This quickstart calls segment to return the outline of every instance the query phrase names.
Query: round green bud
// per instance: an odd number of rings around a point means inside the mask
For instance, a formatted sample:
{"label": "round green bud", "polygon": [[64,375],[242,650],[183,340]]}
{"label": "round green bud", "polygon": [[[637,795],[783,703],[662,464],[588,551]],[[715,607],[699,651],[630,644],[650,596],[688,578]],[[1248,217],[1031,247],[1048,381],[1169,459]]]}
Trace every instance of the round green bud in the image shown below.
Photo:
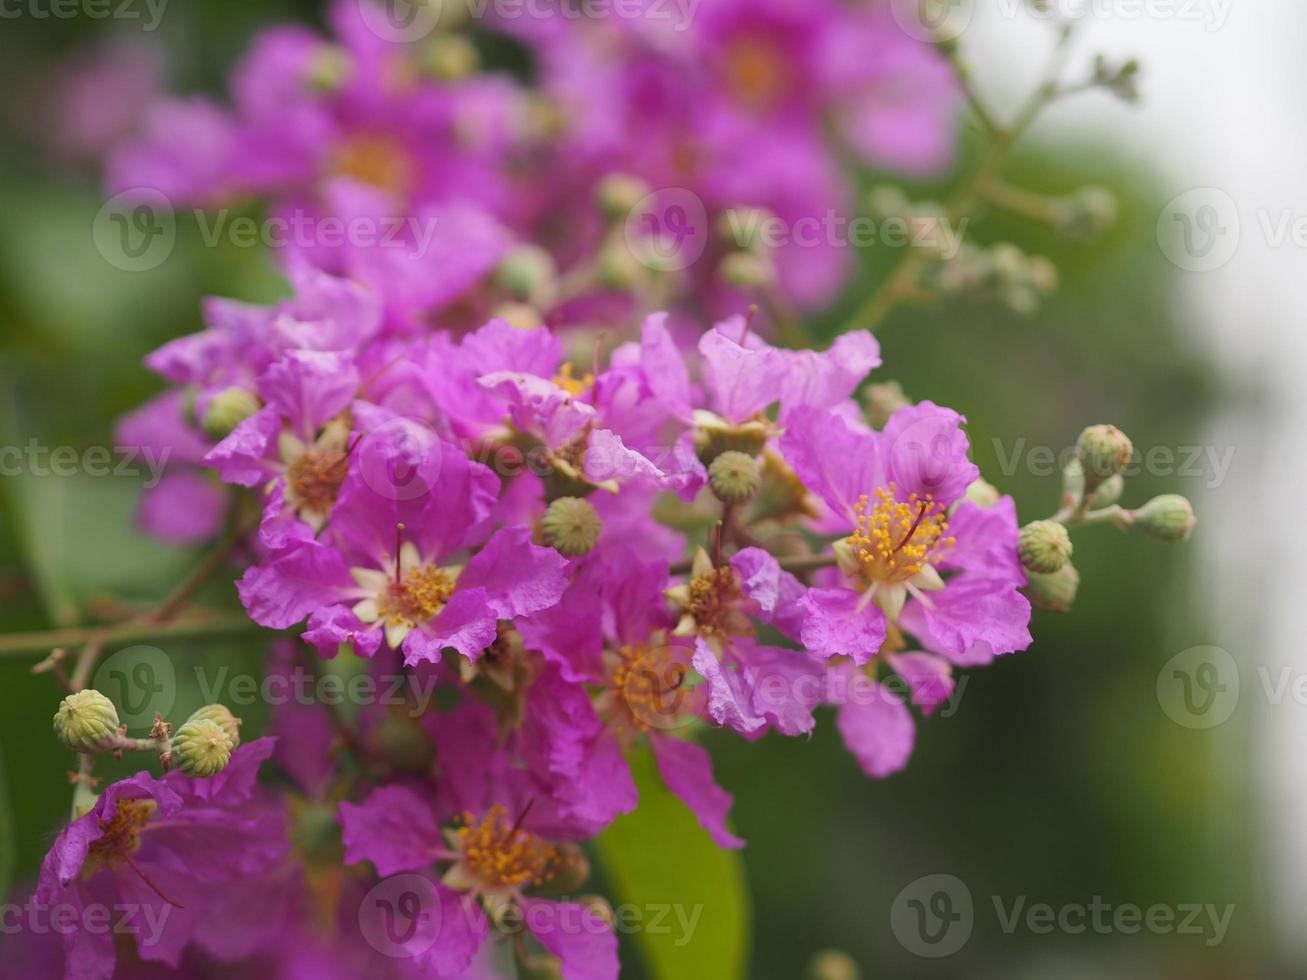
{"label": "round green bud", "polygon": [[596,273],[599,284],[604,288],[615,291],[626,291],[637,285],[656,264],[649,255],[637,255],[623,243],[613,243],[602,250],[598,258]]}
{"label": "round green bud", "polygon": [[222,771],[230,761],[232,748],[228,735],[220,724],[210,719],[187,720],[172,736],[171,743],[172,748],[171,765],[186,775],[196,777],[208,777]]}
{"label": "round green bud", "polygon": [[443,34],[436,37],[427,48],[425,55],[425,66],[432,75],[441,80],[454,81],[465,78],[476,72],[480,59],[475,45],[465,36],[457,34]]}
{"label": "round green bud", "polygon": [[310,58],[305,78],[308,85],[315,91],[327,93],[336,91],[346,82],[351,70],[351,63],[349,53],[341,46],[325,44]]}
{"label": "round green bud", "polygon": [[859,980],[861,973],[856,963],[848,954],[835,950],[826,950],[818,953],[809,962],[806,973],[807,980]]}
{"label": "round green bud", "polygon": [[405,772],[418,773],[428,772],[435,759],[435,746],[432,737],[417,719],[402,713],[390,713],[383,718],[375,730],[375,740],[381,755],[394,769]]}
{"label": "round green bud", "polygon": [[209,720],[218,724],[227,736],[232,751],[240,745],[240,727],[242,723],[224,704],[209,704],[192,713],[187,721]]}
{"label": "round green bud", "polygon": [[1049,574],[1027,572],[1027,586],[1022,590],[1035,608],[1056,612],[1067,612],[1075,600],[1080,580],[1078,573],[1072,564],[1068,562],[1057,571]]}
{"label": "round green bud", "polygon": [[711,490],[718,499],[727,504],[740,504],[749,500],[757,492],[760,480],[760,469],[755,458],[741,451],[726,451],[717,456],[708,467]]}
{"label": "round green bud", "polygon": [[517,329],[527,331],[536,329],[544,325],[543,319],[538,311],[532,306],[522,303],[511,302],[501,304],[493,310],[492,316],[505,321],[511,326]]}
{"label": "round green bud", "polygon": [[1124,479],[1121,474],[1117,474],[1102,483],[1092,496],[1089,506],[1091,510],[1098,510],[1111,506],[1119,501],[1124,491]]}
{"label": "round green bud", "polygon": [[566,556],[575,557],[587,554],[595,547],[602,529],[602,521],[595,508],[589,501],[576,497],[561,497],[548,505],[542,523],[542,536],[546,544]]}
{"label": "round green bud", "polygon": [[1135,527],[1151,537],[1167,542],[1176,543],[1186,540],[1197,522],[1191,503],[1182,495],[1168,494],[1154,498],[1132,514]]}
{"label": "round green bud", "polygon": [[547,251],[535,245],[522,245],[512,248],[499,263],[495,275],[497,284],[510,293],[539,305],[548,306],[549,302],[540,302],[551,294],[555,286],[556,264]]}
{"label": "round green bud", "polygon": [[995,505],[1001,500],[1001,495],[997,488],[982,478],[978,478],[968,486],[966,493],[966,499],[981,507],[987,508]]}
{"label": "round green bud", "polygon": [[638,204],[652,192],[650,186],[640,178],[626,174],[612,174],[603,178],[597,186],[595,194],[596,202],[604,216],[611,221],[625,221]]}
{"label": "round green bud", "polygon": [[718,266],[718,276],[725,284],[742,289],[760,288],[769,285],[775,279],[774,268],[768,259],[750,252],[741,251],[728,253]]}
{"label": "round green bud", "polygon": [[204,412],[201,424],[205,432],[212,438],[221,440],[231,433],[235,427],[259,411],[260,403],[257,397],[245,388],[231,387],[220,392],[211,399]]}
{"label": "round green bud", "polygon": [[1131,440],[1113,425],[1096,425],[1085,429],[1078,440],[1077,451],[1087,490],[1094,490],[1104,481],[1122,472],[1129,463],[1133,452]]}
{"label": "round green bud", "polygon": [[1090,185],[1083,187],[1057,204],[1057,223],[1059,230],[1070,237],[1080,240],[1091,240],[1099,237],[1116,223],[1118,211],[1116,196],[1103,187]]}
{"label": "round green bud", "polygon": [[72,694],[62,700],[54,717],[53,726],[55,734],[65,746],[75,752],[88,754],[104,751],[113,745],[120,733],[120,725],[115,706],[105,695],[93,689],[86,689]]}
{"label": "round green bud", "polygon": [[1058,571],[1071,559],[1072,545],[1067,529],[1061,524],[1053,521],[1034,521],[1020,530],[1018,541],[1018,554],[1023,566],[1029,571],[1041,574],[1050,574]]}
{"label": "round green bud", "polygon": [[913,403],[905,394],[900,383],[895,381],[867,384],[863,394],[863,405],[869,420],[874,428],[883,428],[893,414],[903,408],[910,407]]}
{"label": "round green bud", "polygon": [[728,249],[749,253],[756,252],[766,244],[764,232],[775,222],[775,215],[765,208],[731,208],[722,213],[717,222],[716,229],[718,239]]}

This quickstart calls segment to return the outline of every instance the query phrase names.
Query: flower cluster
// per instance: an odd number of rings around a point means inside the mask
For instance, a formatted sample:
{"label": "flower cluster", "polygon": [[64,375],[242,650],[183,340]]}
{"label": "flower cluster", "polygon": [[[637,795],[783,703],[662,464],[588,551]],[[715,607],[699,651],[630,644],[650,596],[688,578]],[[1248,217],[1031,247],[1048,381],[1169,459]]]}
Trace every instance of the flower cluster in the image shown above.
{"label": "flower cluster", "polygon": [[[980,665],[1030,644],[1015,507],[978,479],[959,414],[927,402],[898,410],[880,431],[866,423],[852,395],[881,359],[870,333],[845,333],[826,351],[780,349],[756,335],[747,315],[725,319],[683,350],[662,314],[649,315],[631,337],[572,357],[554,331],[493,320],[471,332],[394,335],[383,328],[383,304],[369,287],[302,267],[293,298],[266,310],[211,300],[206,331],[168,343],[149,363],[177,386],[129,419],[124,427],[195,448],[168,479],[225,482],[233,495],[194,496],[162,482],[142,511],[153,528],[193,528],[251,519],[238,595],[259,626],[299,632],[298,644],[328,660],[347,649],[379,671],[416,671],[449,695],[444,710],[401,723],[381,715],[365,722],[365,755],[382,767],[337,804],[345,864],[369,861],[379,874],[432,874],[430,900],[442,911],[440,937],[417,958],[433,976],[462,976],[487,933],[552,920],[537,904],[580,884],[583,859],[570,842],[589,839],[639,803],[629,755],[647,746],[664,781],[722,848],[742,845],[727,823],[731,796],[714,781],[709,756],[691,737],[705,723],[749,737],[811,733],[817,709],[833,705],[841,735],[866,773],[883,778],[905,766],[913,744],[913,705],[926,716],[951,696],[954,668]],[[543,925],[536,938],[575,978],[616,976],[615,943],[606,930],[553,934]],[[331,726],[279,718],[282,767],[298,773],[322,761]]]}
{"label": "flower cluster", "polygon": [[[111,700],[86,686],[104,636],[90,637],[70,680],[57,650],[44,665],[67,683],[54,733],[78,758],[74,815],[48,855],[32,907],[142,907],[159,928],[118,937],[86,927],[29,939],[26,961],[69,977],[206,975],[213,959],[267,976],[492,977],[514,963],[519,975],[611,980],[619,971],[611,907],[586,891],[586,843],[639,806],[643,771],[653,771],[720,848],[743,846],[699,732],[710,726],[753,739],[809,735],[827,708],[858,767],[874,779],[898,773],[911,757],[917,722],[954,698],[956,672],[1029,647],[1031,606],[1066,609],[1078,584],[1067,528],[1108,522],[1170,541],[1187,536],[1194,518],[1182,498],[1162,497],[1134,512],[1118,506],[1131,443],[1110,425],[1086,429],[1057,514],[1020,529],[1014,502],[980,478],[959,413],[880,383],[858,396],[882,360],[872,332],[853,328],[821,350],[779,344],[784,323],[742,300],[722,279],[759,284],[770,312],[820,305],[846,282],[845,255],[828,249],[719,240],[706,277],[662,247],[741,207],[790,220],[848,206],[847,159],[923,172],[949,159],[959,86],[942,54],[898,29],[881,3],[714,0],[670,36],[654,14],[624,19],[487,15],[475,28],[448,11],[419,39],[390,37],[369,0],[340,0],[329,11],[334,39],[293,27],[262,34],[235,75],[230,108],[204,100],[160,103],[110,165],[112,187],[213,207],[252,197],[309,223],[404,217],[394,245],[297,241],[280,252],[291,295],[269,307],[210,298],[201,332],[170,341],[146,359],[168,389],[119,423],[119,443],[150,448],[169,468],[141,504],[142,527],[175,544],[225,538],[204,574],[236,564],[242,617],[269,631],[268,677],[339,670],[372,681],[398,677],[435,695],[395,704],[273,704],[267,737],[241,745],[239,722],[219,704],[132,738]],[[156,752],[165,775],[141,773],[96,792],[96,756]],[[478,67],[486,36],[518,47],[530,70],[516,74]],[[132,625],[148,632],[185,612],[202,575]],[[641,209],[678,187],[704,214],[683,226],[684,208]],[[890,280],[892,303],[922,277],[918,261]],[[274,789],[255,782],[267,760],[282,776]]]}
{"label": "flower cluster", "polygon": [[[577,320],[614,305],[634,282],[720,307],[734,295],[711,274],[723,258],[721,247],[699,262],[710,225],[735,207],[791,223],[852,214],[856,181],[841,160],[852,159],[915,174],[934,172],[950,159],[960,96],[950,68],[932,47],[905,34],[882,3],[713,2],[671,24],[663,2],[619,16],[583,18],[490,5],[478,21],[452,3],[398,5],[417,20],[404,31],[388,22],[397,6],[338,0],[330,8],[331,37],[292,25],[261,33],[234,74],[228,106],[206,98],[160,100],[143,113],[137,133],[114,152],[109,177],[113,192],[212,208],[257,198],[270,214],[301,228],[282,256],[369,283],[384,294],[391,323],[418,329],[435,313],[466,320],[485,300],[481,286],[515,243],[539,246],[566,273],[551,302]],[[854,255],[833,241],[780,246],[771,258],[788,301],[810,308],[829,300],[845,283]],[[376,241],[335,241],[325,224],[365,220],[397,231]],[[492,50],[521,49],[507,64],[482,52],[485,37],[499,37]],[[598,188],[609,221],[580,207]],[[747,234],[738,228],[724,245],[726,254],[745,250]],[[659,273],[686,269],[674,284]]]}

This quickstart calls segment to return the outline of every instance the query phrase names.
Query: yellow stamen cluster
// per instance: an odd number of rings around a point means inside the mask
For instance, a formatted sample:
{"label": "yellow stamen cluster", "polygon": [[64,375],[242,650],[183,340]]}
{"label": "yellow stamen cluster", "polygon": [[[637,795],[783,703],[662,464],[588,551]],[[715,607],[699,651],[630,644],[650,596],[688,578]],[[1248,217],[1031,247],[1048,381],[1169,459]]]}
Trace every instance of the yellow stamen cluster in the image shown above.
{"label": "yellow stamen cluster", "polygon": [[447,573],[432,564],[403,573],[402,580],[391,582],[379,610],[381,620],[388,623],[417,625],[433,618],[444,608],[455,588],[455,580]]}
{"label": "yellow stamen cluster", "polygon": [[302,509],[324,517],[329,515],[335,503],[348,468],[348,459],[344,450],[331,446],[309,449],[291,463],[287,470],[287,480],[292,500]]}
{"label": "yellow stamen cluster", "polygon": [[893,483],[887,488],[877,488],[873,506],[868,495],[863,495],[855,506],[857,514],[855,531],[847,540],[859,559],[862,571],[874,582],[904,582],[937,561],[943,551],[955,544],[955,539],[946,535],[948,524],[945,510],[929,496],[921,497],[914,492],[906,501],[895,499]]}
{"label": "yellow stamen cluster", "polygon": [[485,892],[494,892],[529,887],[538,887],[554,878],[566,864],[558,848],[534,834],[514,827],[506,807],[497,804],[489,809],[483,819],[477,820],[471,812],[463,815],[463,825],[454,831],[454,840],[463,868]]}
{"label": "yellow stamen cluster", "polygon": [[748,635],[753,633],[752,623],[748,616],[740,610],[741,591],[739,581],[732,567],[724,566],[695,576],[689,584],[689,600],[685,609],[694,618],[698,633],[706,637],[715,636]]}
{"label": "yellow stamen cluster", "polygon": [[389,136],[364,134],[351,138],[336,148],[331,169],[337,175],[352,178],[398,195],[404,195],[410,190],[414,181],[414,166],[410,155],[400,143]]}
{"label": "yellow stamen cluster", "polygon": [[573,363],[565,362],[561,366],[558,372],[552,380],[554,384],[562,388],[574,397],[579,397],[592,387],[595,381],[594,375],[588,372],[581,378],[575,378]]}
{"label": "yellow stamen cluster", "polygon": [[157,809],[157,803],[152,799],[117,800],[117,812],[111,820],[99,822],[103,835],[89,845],[88,854],[82,871],[83,877],[88,877],[104,867],[113,867],[125,860],[140,848],[140,835]]}
{"label": "yellow stamen cluster", "polygon": [[678,693],[684,684],[687,673],[685,666],[673,657],[671,648],[656,644],[621,646],[617,652],[618,662],[610,677],[609,687],[615,703],[620,706],[621,716],[618,721],[624,728],[647,733],[651,727],[665,727],[676,715],[681,699]]}

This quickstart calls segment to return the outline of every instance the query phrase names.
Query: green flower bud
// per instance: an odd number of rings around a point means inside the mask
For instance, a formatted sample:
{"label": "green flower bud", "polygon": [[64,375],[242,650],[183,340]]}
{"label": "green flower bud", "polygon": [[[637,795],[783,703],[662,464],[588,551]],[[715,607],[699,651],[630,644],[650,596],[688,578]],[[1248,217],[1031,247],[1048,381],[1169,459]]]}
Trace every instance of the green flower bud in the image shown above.
{"label": "green flower bud", "polygon": [[763,208],[733,208],[724,212],[718,220],[716,229],[719,240],[728,249],[754,254],[764,246],[764,231],[773,225],[775,217],[771,211]]}
{"label": "green flower bud", "polygon": [[237,425],[258,412],[260,408],[260,402],[254,394],[241,387],[230,387],[216,394],[206,407],[201,423],[203,430],[212,438],[221,440],[231,433]]}
{"label": "green flower bud", "polygon": [[773,282],[775,277],[775,271],[771,262],[765,257],[744,251],[730,253],[725,256],[718,267],[718,277],[728,285],[743,289],[761,288]]}
{"label": "green flower bud", "polygon": [[626,291],[637,285],[644,277],[647,271],[654,268],[655,264],[650,256],[637,256],[623,243],[614,243],[603,249],[598,258],[597,279],[602,287],[615,291]]}
{"label": "green flower bud", "polygon": [[1067,612],[1075,600],[1080,580],[1078,572],[1069,561],[1057,571],[1049,574],[1027,572],[1027,586],[1022,590],[1035,608],[1056,612]]}
{"label": "green flower bud", "polygon": [[903,408],[910,407],[913,403],[905,394],[899,382],[895,381],[886,382],[866,385],[863,396],[863,405],[871,424],[876,428],[883,428],[894,413]]}
{"label": "green flower bud", "polygon": [[1089,504],[1089,510],[1099,510],[1111,506],[1119,501],[1124,491],[1124,479],[1121,474],[1117,474],[1102,483],[1093,495]]}
{"label": "green flower bud", "polygon": [[626,174],[611,174],[602,179],[596,190],[596,201],[603,215],[611,221],[618,222],[626,220],[643,199],[652,193],[650,186],[640,178]]}
{"label": "green flower bud", "polygon": [[1029,571],[1041,574],[1050,574],[1058,571],[1069,561],[1072,554],[1072,544],[1067,530],[1062,524],[1052,521],[1035,521],[1021,529],[1018,540],[1018,554],[1023,566]]}
{"label": "green flower bud", "polygon": [[1001,495],[997,488],[982,478],[977,478],[968,488],[966,492],[966,499],[981,507],[987,508],[995,505],[1001,500]]}
{"label": "green flower bud", "polygon": [[1081,241],[1090,241],[1101,236],[1117,222],[1117,203],[1115,195],[1106,189],[1098,186],[1085,186],[1057,204],[1057,227],[1064,234]]}
{"label": "green flower bud", "polygon": [[602,521],[593,505],[587,500],[576,497],[561,497],[548,505],[542,523],[542,537],[546,544],[565,556],[576,557],[589,553],[595,546],[602,529]]}
{"label": "green flower bud", "polygon": [[187,720],[173,735],[171,741],[172,750],[171,765],[186,775],[196,777],[209,777],[221,771],[229,764],[232,748],[228,735],[218,722],[209,719]]}
{"label": "green flower bud", "polygon": [[441,80],[454,81],[465,78],[473,74],[478,68],[480,59],[476,47],[467,37],[457,34],[443,34],[438,36],[430,43],[425,54],[425,66],[432,75]]}
{"label": "green flower bud", "polygon": [[526,300],[538,307],[550,306],[555,288],[556,268],[553,258],[542,248],[532,245],[520,245],[510,250],[500,262],[496,270],[495,277],[498,285],[513,295]]}
{"label": "green flower bud", "polygon": [[115,706],[106,696],[93,689],[85,689],[65,697],[61,702],[53,720],[53,727],[56,735],[65,746],[75,752],[88,754],[104,751],[113,745],[120,733],[120,725]]}
{"label": "green flower bud", "polygon": [[543,325],[543,320],[540,314],[534,307],[521,303],[511,302],[498,305],[492,312],[492,317],[504,320],[517,329],[530,331]]}
{"label": "green flower bud", "polygon": [[738,451],[727,451],[716,457],[708,468],[711,490],[718,499],[727,504],[740,504],[749,500],[757,492],[760,480],[760,469],[754,457]]}
{"label": "green flower bud", "polygon": [[1129,463],[1133,452],[1132,443],[1126,435],[1112,425],[1096,425],[1085,429],[1078,440],[1077,451],[1087,490],[1094,490],[1104,481],[1122,472]]}
{"label": "green flower bud", "polygon": [[1134,526],[1148,535],[1162,541],[1174,543],[1186,540],[1196,523],[1196,517],[1189,501],[1181,495],[1168,494],[1154,498],[1132,514]]}
{"label": "green flower bud", "polygon": [[755,458],[762,453],[772,432],[768,424],[761,421],[750,421],[736,426],[714,417],[700,417],[697,422],[693,435],[696,452],[701,462],[708,467],[721,454],[734,450]]}
{"label": "green flower bud", "polygon": [[352,66],[349,54],[344,48],[336,45],[324,44],[310,59],[305,77],[307,84],[315,91],[329,93],[338,90],[348,79]]}
{"label": "green flower bud", "polygon": [[385,716],[377,726],[374,736],[380,755],[396,770],[413,773],[424,773],[429,771],[435,758],[435,745],[430,735],[417,719],[403,713],[390,713]]}
{"label": "green flower bud", "polygon": [[192,713],[187,721],[209,720],[218,724],[226,734],[230,743],[230,748],[234,751],[240,744],[240,736],[239,732],[242,722],[225,706],[221,704],[209,704]]}
{"label": "green flower bud", "polygon": [[861,973],[855,961],[845,953],[834,950],[826,950],[816,954],[808,964],[806,975],[807,980],[859,980]]}

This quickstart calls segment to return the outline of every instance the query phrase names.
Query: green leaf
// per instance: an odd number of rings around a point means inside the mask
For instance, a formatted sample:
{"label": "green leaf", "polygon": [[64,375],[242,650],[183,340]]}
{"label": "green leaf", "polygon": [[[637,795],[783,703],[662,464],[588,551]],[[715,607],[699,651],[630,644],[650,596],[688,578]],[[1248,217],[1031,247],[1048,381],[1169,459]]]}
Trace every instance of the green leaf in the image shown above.
{"label": "green leaf", "polygon": [[37,475],[25,473],[6,478],[1,488],[13,514],[16,532],[29,570],[55,625],[67,625],[83,621],[86,609],[97,597],[112,596],[141,599],[164,595],[196,560],[187,550],[168,547],[144,535],[134,524],[141,493],[137,480],[110,477]]}
{"label": "green leaf", "polygon": [[[649,974],[657,980],[683,980],[687,977],[710,977],[714,980],[737,980],[745,975],[749,922],[749,910],[744,868],[739,852],[719,849],[684,804],[665,788],[647,747],[629,758],[640,794],[640,805],[634,813],[619,818],[596,842],[597,855],[613,890],[613,901],[640,910],[636,939],[646,959]],[[654,921],[663,908],[670,910],[661,921]]]}

